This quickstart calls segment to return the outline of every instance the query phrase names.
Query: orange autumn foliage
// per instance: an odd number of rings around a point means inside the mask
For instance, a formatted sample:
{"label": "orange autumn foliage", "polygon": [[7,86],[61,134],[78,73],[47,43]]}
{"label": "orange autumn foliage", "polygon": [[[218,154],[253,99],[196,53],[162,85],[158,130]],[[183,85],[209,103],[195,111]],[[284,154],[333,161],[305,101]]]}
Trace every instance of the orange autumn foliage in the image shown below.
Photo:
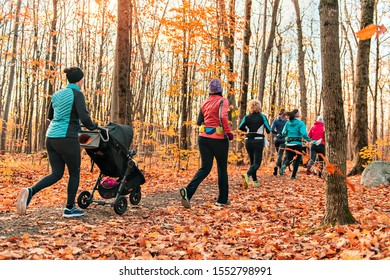
{"label": "orange autumn foliage", "polygon": [[[147,182],[142,188],[142,198],[139,205],[131,207],[120,217],[107,207],[92,205],[86,209],[86,216],[75,219],[66,219],[61,216],[66,198],[66,177],[52,187],[39,193],[32,201],[25,216],[17,216],[14,205],[7,201],[16,201],[21,187],[30,186],[47,173],[46,163],[33,162],[22,154],[12,158],[7,154],[1,160],[0,193],[0,259],[32,259],[89,260],[95,259],[164,260],[252,259],[287,260],[331,259],[390,259],[389,218],[388,212],[390,208],[389,187],[365,188],[359,185],[360,176],[348,178],[347,184],[356,190],[349,194],[349,206],[359,224],[326,228],[321,226],[325,205],[325,190],[323,180],[313,175],[306,175],[303,170],[298,173],[299,180],[291,181],[288,175],[272,176],[273,163],[263,162],[258,174],[262,186],[244,189],[240,186],[241,174],[248,169],[248,161],[243,166],[229,165],[229,196],[231,204],[222,208],[214,205],[218,192],[216,166],[201,185],[191,201],[193,208],[185,210],[181,205],[178,190],[189,182],[198,167],[198,156],[192,156],[188,170],[168,167],[166,161],[154,156],[152,165],[148,165],[149,160],[138,159],[139,167],[144,170]],[[81,172],[80,191],[92,188],[97,176],[97,169],[90,173],[90,162],[88,157],[83,157]]]}
{"label": "orange autumn foliage", "polygon": [[375,33],[377,39],[379,36],[387,31],[387,28],[383,25],[369,24],[371,25],[369,25],[362,29],[357,32],[356,31],[356,36],[361,40],[367,40],[371,38]]}

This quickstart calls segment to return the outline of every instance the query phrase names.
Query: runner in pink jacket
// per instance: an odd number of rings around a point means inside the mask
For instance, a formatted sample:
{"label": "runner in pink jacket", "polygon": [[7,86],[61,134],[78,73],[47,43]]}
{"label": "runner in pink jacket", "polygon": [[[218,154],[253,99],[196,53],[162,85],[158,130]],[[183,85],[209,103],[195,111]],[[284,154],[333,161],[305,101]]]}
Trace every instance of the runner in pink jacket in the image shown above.
{"label": "runner in pink jacket", "polygon": [[228,195],[229,190],[228,181],[227,165],[228,161],[229,140],[233,140],[233,135],[229,126],[228,119],[228,109],[229,107],[228,100],[222,96],[222,87],[219,79],[213,79],[209,84],[209,98],[203,103],[199,114],[197,123],[200,127],[200,131],[198,139],[199,149],[201,157],[202,165],[196,173],[189,184],[184,188],[180,188],[181,202],[185,208],[191,208],[190,201],[198,187],[211,171],[214,158],[216,159],[218,172],[218,183],[219,193],[218,198],[215,204],[221,206],[229,204]]}
{"label": "runner in pink jacket", "polygon": [[[316,121],[312,126],[309,131],[308,136],[314,141],[318,140],[322,140],[320,144],[312,142],[310,146],[310,158],[309,162],[307,166],[307,174],[310,175],[312,171],[312,166],[313,166],[317,156],[317,154],[321,154],[325,157],[325,131],[324,127],[323,118],[322,116],[318,116]],[[321,177],[323,168],[323,164],[321,163],[320,162],[318,175]],[[322,162],[323,160],[319,155],[317,161],[318,161]]]}

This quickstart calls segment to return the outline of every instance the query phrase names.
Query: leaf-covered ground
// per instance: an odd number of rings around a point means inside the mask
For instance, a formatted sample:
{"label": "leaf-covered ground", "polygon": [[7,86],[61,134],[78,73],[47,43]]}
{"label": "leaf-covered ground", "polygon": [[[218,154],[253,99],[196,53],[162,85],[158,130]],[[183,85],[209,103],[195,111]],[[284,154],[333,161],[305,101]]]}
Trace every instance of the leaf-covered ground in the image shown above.
{"label": "leaf-covered ground", "polygon": [[[21,189],[30,186],[48,173],[47,160],[38,156],[7,155],[0,157],[0,259],[143,259],[167,259],[171,260],[188,259],[264,259],[268,260],[285,259],[303,260],[312,259],[390,259],[390,215],[389,186],[374,188],[364,188],[359,185],[360,176],[351,178],[356,190],[349,189],[349,202],[351,211],[359,224],[325,228],[320,225],[324,213],[325,197],[323,180],[313,175],[308,176],[303,171],[299,172],[297,181],[290,180],[290,171],[283,176],[272,176],[272,164],[262,166],[260,172],[261,187],[242,188],[240,179],[247,166],[229,166],[230,206],[218,207],[214,205],[217,197],[217,177],[215,167],[210,175],[200,186],[192,201],[192,209],[184,209],[180,202],[179,189],[187,184],[198,168],[196,160],[186,171],[171,167],[172,162],[161,162],[157,159],[140,162],[140,168],[145,170],[146,184],[142,186],[142,199],[138,206],[130,205],[122,216],[117,215],[111,207],[93,204],[87,208],[85,216],[72,219],[62,218],[66,195],[67,175],[55,185],[34,196],[25,216],[19,216],[16,212],[15,204]],[[81,182],[79,190],[91,190],[97,178],[98,167],[91,174],[89,158],[84,156],[81,173]]]}

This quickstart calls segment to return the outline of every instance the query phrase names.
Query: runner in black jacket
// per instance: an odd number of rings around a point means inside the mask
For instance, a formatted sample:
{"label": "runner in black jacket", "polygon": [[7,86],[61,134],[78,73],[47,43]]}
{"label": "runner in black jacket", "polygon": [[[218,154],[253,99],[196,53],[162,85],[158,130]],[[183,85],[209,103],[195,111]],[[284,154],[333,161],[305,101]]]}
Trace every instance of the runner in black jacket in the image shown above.
{"label": "runner in black jacket", "polygon": [[258,100],[253,100],[248,103],[249,114],[244,117],[239,127],[240,130],[246,132],[245,142],[245,146],[249,156],[250,160],[250,167],[246,173],[242,175],[243,181],[243,185],[246,189],[249,184],[249,178],[252,177],[254,186],[259,186],[260,184],[257,178],[257,171],[261,166],[263,150],[266,141],[264,131],[269,134],[271,130],[266,116],[261,113],[261,104]]}

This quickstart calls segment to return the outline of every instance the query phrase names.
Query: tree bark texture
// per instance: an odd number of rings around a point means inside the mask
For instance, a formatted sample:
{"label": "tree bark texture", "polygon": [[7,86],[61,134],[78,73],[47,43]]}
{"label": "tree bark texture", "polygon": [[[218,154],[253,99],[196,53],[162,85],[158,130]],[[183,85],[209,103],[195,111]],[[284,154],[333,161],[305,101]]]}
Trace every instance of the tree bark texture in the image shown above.
{"label": "tree bark texture", "polygon": [[240,112],[240,119],[243,119],[246,113],[247,105],[248,88],[249,80],[249,69],[250,65],[249,60],[249,49],[251,34],[250,24],[251,16],[252,0],[245,0],[245,21],[244,40],[242,64],[242,78],[241,89]]}
{"label": "tree bark texture", "polygon": [[259,91],[258,93],[260,102],[263,103],[265,87],[265,83],[267,70],[267,66],[268,62],[274,42],[276,26],[277,15],[279,8],[280,0],[275,0],[272,11],[271,25],[270,34],[268,38],[267,45],[261,57],[261,66],[259,84]]}
{"label": "tree bark texture", "polygon": [[322,92],[324,107],[327,112],[324,119],[324,124],[326,128],[326,139],[327,147],[326,152],[328,160],[332,164],[336,164],[342,174],[336,172],[332,174],[330,173],[325,175],[326,199],[326,208],[323,223],[327,225],[344,224],[348,224],[355,223],[356,221],[349,210],[347,188],[345,181],[346,163],[346,150],[347,146],[346,139],[346,132],[343,106],[340,65],[339,29],[338,14],[338,0],[320,0],[320,14],[321,50],[322,68]]}
{"label": "tree bark texture", "polygon": [[[378,103],[378,87],[380,78],[380,42],[378,38],[376,41],[376,49],[375,53],[376,57],[375,62],[375,79],[373,97],[373,116],[372,118],[373,122],[372,127],[373,125],[372,132],[372,143],[376,142],[378,138],[378,115],[377,117],[378,106],[377,101]],[[374,3],[375,22],[379,22],[378,21],[377,2],[375,5]]]}
{"label": "tree bark texture", "polygon": [[[188,123],[187,125],[188,117],[188,109],[187,111],[188,105],[188,84],[189,64],[190,48],[189,44],[190,34],[191,30],[184,28],[183,33],[182,57],[181,93],[181,118],[180,139],[179,148],[183,150],[188,150]],[[188,18],[186,14],[183,14],[183,22],[187,22]]]}
{"label": "tree bark texture", "polygon": [[299,5],[298,0],[292,0],[293,2],[296,14],[297,35],[298,55],[298,68],[299,74],[300,96],[300,104],[301,116],[302,114],[301,120],[306,124],[307,116],[307,90],[306,86],[305,65],[305,54],[303,48],[302,22],[300,13],[300,9]]}
{"label": "tree bark texture", "polygon": [[113,84],[113,91],[111,109],[111,115],[112,121],[122,124],[129,124],[132,122],[131,115],[132,101],[129,90],[130,71],[131,41],[130,43],[131,17],[131,1],[125,0],[118,0],[118,16],[117,21],[118,27],[115,55],[115,60]]}
{"label": "tree bark texture", "polygon": [[234,59],[235,51],[234,47],[235,43],[234,37],[235,39],[235,4],[236,0],[228,0],[228,13],[226,13],[226,9],[225,0],[217,0],[217,5],[220,11],[219,24],[222,30],[223,36],[223,40],[224,48],[229,51],[225,53],[227,62],[229,66],[227,77],[228,76],[228,92],[227,98],[229,102],[230,109],[228,113],[228,118],[232,123],[232,130],[236,129],[237,125],[237,115],[233,118],[233,112],[237,109],[235,95],[235,85],[234,64]]}
{"label": "tree bark texture", "polygon": [[[367,93],[369,82],[369,61],[371,40],[360,40],[358,44],[358,51],[356,65],[356,84],[354,88],[354,100],[353,121],[352,138],[354,165],[348,176],[352,175],[361,174],[364,169],[365,160],[359,154],[363,147],[368,146],[368,124]],[[375,0],[362,0],[361,29],[373,23],[373,17]]]}
{"label": "tree bark texture", "polygon": [[19,21],[21,6],[21,0],[17,0],[16,12],[15,10],[16,15],[15,24],[13,32],[13,40],[12,55],[9,78],[9,83],[6,97],[5,102],[5,106],[2,118],[1,126],[0,149],[0,153],[4,155],[6,145],[7,127],[9,116],[13,86],[15,78],[15,72],[17,61],[16,56],[17,58],[17,50],[18,36],[19,26],[20,22]]}

